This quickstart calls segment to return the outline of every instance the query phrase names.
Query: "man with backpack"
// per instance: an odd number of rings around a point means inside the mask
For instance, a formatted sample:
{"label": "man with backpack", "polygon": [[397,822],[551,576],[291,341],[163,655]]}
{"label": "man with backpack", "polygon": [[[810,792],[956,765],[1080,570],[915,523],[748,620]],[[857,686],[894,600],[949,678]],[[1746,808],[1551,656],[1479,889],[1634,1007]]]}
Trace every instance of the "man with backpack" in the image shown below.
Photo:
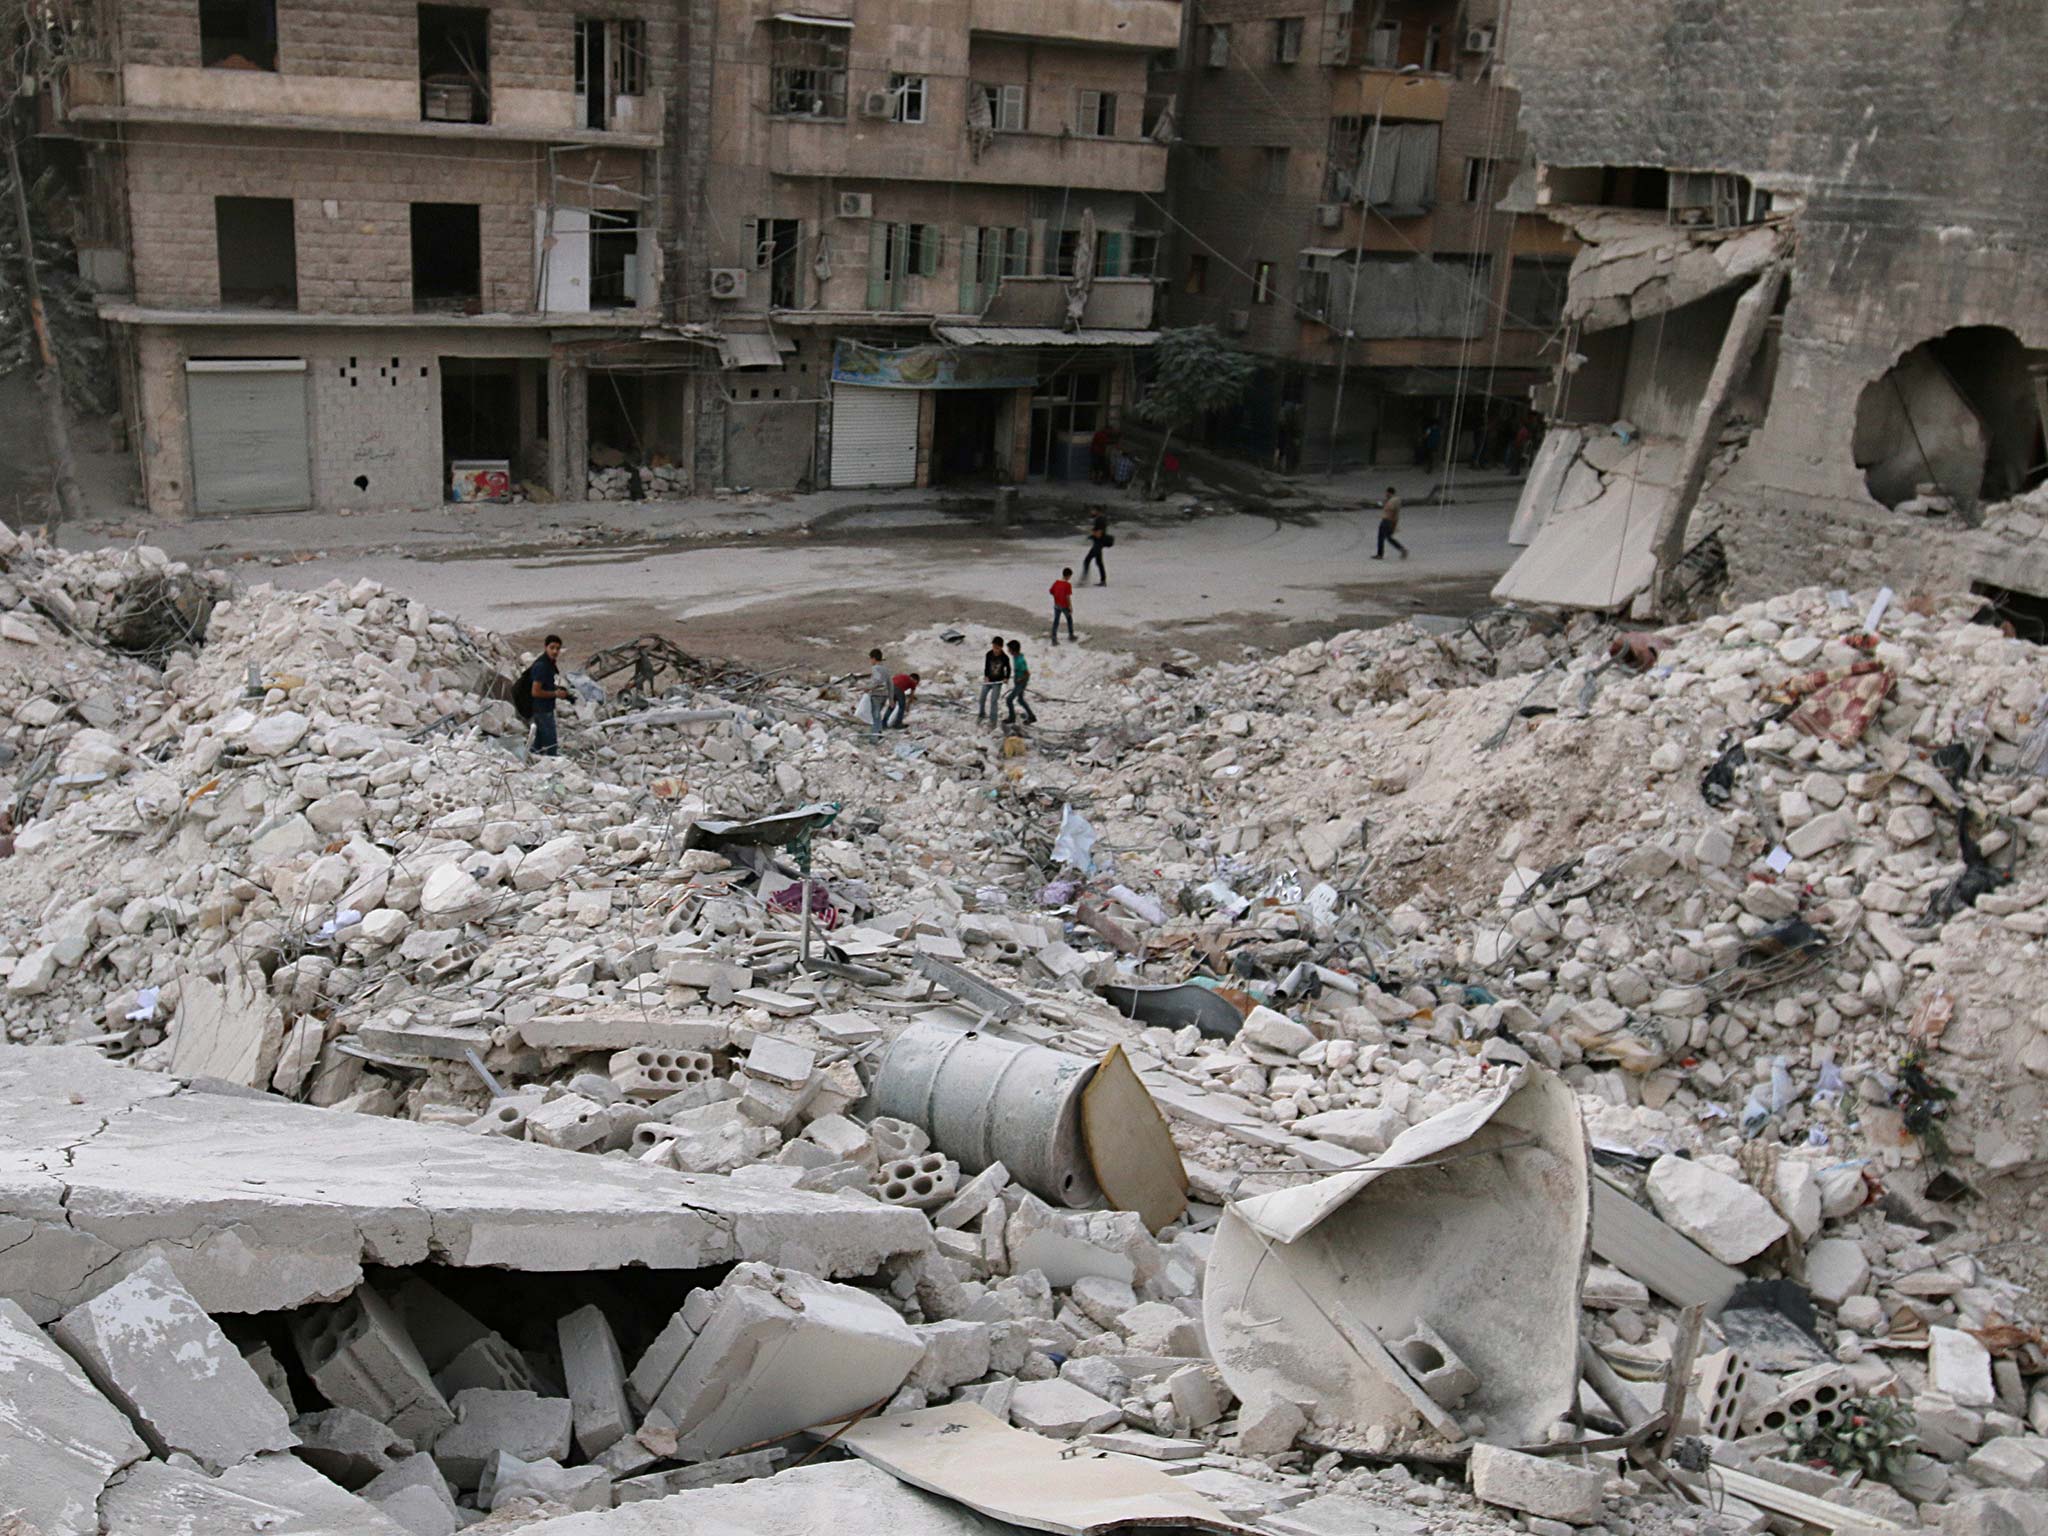
{"label": "man with backpack", "polygon": [[574,696],[569,690],[560,687],[559,658],[563,642],[559,635],[548,634],[543,649],[515,683],[513,703],[516,712],[533,724],[532,751],[534,755],[558,755],[556,701]]}
{"label": "man with backpack", "polygon": [[1114,537],[1108,532],[1106,515],[1098,509],[1093,517],[1089,540],[1089,549],[1082,568],[1082,580],[1085,585],[1087,571],[1091,565],[1098,571],[1099,585],[1106,586],[1106,570],[1103,559],[1103,552],[1114,544]]}

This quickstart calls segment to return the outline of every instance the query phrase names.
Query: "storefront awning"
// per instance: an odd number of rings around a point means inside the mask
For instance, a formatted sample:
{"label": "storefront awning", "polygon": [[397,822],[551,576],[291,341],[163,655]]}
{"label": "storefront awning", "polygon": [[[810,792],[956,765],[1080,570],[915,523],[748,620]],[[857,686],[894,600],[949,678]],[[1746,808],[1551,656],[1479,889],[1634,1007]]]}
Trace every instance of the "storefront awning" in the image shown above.
{"label": "storefront awning", "polygon": [[1160,333],[1155,330],[1123,330],[1105,329],[1073,331],[1032,327],[938,326],[935,331],[940,340],[960,346],[1035,347],[1143,347],[1156,343]]}
{"label": "storefront awning", "polygon": [[728,369],[763,368],[778,368],[783,366],[783,352],[794,349],[793,344],[784,340],[772,330],[760,331],[741,331],[721,333],[717,340],[721,365]]}

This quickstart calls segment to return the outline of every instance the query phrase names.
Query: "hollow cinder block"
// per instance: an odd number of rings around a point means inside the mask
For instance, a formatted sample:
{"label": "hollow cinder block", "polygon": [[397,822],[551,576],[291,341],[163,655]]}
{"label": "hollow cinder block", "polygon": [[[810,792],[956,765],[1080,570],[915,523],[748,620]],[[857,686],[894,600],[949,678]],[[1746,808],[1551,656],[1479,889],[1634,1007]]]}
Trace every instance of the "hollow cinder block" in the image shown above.
{"label": "hollow cinder block", "polygon": [[1418,1321],[1409,1334],[1389,1344],[1391,1352],[1430,1398],[1447,1409],[1458,1407],[1479,1385],[1478,1376],[1446,1341],[1425,1323]]}

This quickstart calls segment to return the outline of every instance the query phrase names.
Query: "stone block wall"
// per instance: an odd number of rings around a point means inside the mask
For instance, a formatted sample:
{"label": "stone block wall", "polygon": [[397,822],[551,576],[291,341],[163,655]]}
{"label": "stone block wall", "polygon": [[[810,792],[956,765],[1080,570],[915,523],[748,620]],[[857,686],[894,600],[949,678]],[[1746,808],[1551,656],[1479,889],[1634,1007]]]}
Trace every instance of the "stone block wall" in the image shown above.
{"label": "stone block wall", "polygon": [[535,145],[491,143],[452,145],[440,140],[363,135],[342,146],[293,134],[144,128],[131,135],[128,173],[137,301],[148,306],[206,307],[220,303],[214,200],[219,197],[291,198],[295,205],[299,307],[302,312],[344,314],[411,312],[410,209],[411,203],[478,203],[484,308],[491,312],[529,312],[533,309],[535,202],[545,196],[545,176]]}

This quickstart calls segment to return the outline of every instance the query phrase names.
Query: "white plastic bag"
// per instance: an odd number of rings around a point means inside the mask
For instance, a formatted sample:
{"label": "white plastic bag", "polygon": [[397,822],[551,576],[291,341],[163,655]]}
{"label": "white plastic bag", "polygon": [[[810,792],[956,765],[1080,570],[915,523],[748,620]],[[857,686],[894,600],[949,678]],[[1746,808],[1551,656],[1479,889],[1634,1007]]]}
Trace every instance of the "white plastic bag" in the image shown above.
{"label": "white plastic bag", "polygon": [[1063,806],[1061,824],[1051,853],[1055,863],[1075,868],[1085,876],[1094,873],[1092,850],[1098,836],[1090,824],[1069,805]]}

